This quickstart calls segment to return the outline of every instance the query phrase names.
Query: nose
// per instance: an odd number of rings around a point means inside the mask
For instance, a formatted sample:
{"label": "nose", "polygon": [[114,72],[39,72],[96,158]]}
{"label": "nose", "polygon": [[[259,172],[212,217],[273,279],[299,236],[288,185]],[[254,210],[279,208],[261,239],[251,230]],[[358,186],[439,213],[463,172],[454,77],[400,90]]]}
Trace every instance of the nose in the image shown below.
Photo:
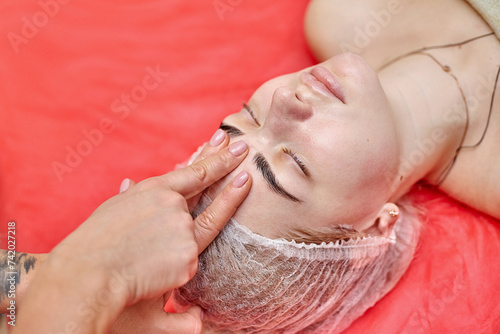
{"label": "nose", "polygon": [[268,118],[265,122],[270,122],[270,126],[272,126],[274,130],[278,130],[285,131],[290,130],[293,126],[305,121],[313,116],[313,109],[307,104],[301,102],[296,94],[296,92],[287,87],[278,87],[275,91],[272,97],[272,100]]}

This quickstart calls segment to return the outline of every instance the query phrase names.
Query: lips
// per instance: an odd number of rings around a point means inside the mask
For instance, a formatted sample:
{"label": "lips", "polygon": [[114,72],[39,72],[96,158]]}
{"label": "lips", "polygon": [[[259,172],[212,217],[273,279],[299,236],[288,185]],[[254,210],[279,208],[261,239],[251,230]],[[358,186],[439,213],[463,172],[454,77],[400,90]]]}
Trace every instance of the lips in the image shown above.
{"label": "lips", "polygon": [[312,69],[310,73],[303,73],[303,80],[309,84],[311,88],[326,96],[334,97],[340,101],[345,104],[345,96],[339,81],[337,79],[332,73],[325,68],[321,66],[317,66]]}

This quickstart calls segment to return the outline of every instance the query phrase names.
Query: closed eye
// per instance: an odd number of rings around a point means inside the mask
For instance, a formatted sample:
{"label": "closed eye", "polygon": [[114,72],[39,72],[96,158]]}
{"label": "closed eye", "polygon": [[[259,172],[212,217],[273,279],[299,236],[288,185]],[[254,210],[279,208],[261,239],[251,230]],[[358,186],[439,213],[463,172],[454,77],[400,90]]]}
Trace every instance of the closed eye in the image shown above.
{"label": "closed eye", "polygon": [[298,166],[306,176],[308,178],[310,178],[310,172],[306,165],[303,162],[294,152],[287,148],[283,148],[282,151],[286,154],[290,156],[296,163]]}
{"label": "closed eye", "polygon": [[256,116],[255,113],[252,108],[250,108],[244,101],[243,103],[243,107],[250,115],[252,119],[253,119],[257,126],[261,126],[261,125]]}

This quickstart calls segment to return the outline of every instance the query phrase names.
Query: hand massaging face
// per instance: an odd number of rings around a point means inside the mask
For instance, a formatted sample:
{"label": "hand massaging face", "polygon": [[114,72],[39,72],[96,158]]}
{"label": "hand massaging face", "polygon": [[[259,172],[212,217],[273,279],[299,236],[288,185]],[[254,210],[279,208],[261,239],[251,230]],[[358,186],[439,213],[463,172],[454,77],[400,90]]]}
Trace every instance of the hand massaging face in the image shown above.
{"label": "hand massaging face", "polygon": [[357,230],[374,235],[389,235],[391,226],[394,221],[388,213],[398,207],[388,202],[398,170],[399,148],[395,125],[387,99],[376,74],[362,58],[348,53],[333,58],[317,66],[295,73],[278,77],[263,84],[252,96],[247,107],[238,113],[228,116],[223,123],[233,142],[242,139],[250,146],[249,157],[230,175],[209,189],[208,195],[213,198],[231,178],[244,169],[253,175],[252,191],[233,217],[254,232],[269,238],[287,237],[289,231],[304,230],[311,232],[326,232],[337,224],[350,225]]}
{"label": "hand massaging face", "polygon": [[[244,139],[250,146],[249,157],[230,175],[208,189],[193,212],[195,216],[205,209],[220,190],[235,174],[244,169],[253,174],[253,184],[249,195],[219,235],[200,256],[198,273],[187,285],[177,290],[174,295],[178,305],[198,304],[205,310],[204,332],[237,333],[339,333],[394,287],[410,263],[418,240],[419,225],[416,216],[388,202],[397,173],[399,149],[395,126],[387,100],[375,73],[361,58],[351,55],[341,55],[313,68],[271,80],[259,88],[251,98],[248,108],[226,118],[222,127],[230,134],[232,141]],[[315,244],[297,243],[286,237],[290,230],[303,230],[320,235],[339,224],[351,226],[372,236]]]}

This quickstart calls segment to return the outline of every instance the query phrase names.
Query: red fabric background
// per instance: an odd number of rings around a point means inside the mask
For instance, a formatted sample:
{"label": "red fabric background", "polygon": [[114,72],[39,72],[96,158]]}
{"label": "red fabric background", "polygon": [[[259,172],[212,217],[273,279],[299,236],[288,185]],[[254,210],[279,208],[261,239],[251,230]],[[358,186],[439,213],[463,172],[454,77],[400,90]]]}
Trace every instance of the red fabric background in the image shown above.
{"label": "red fabric background", "polygon": [[[0,6],[0,213],[2,247],[6,246],[6,227],[9,220],[17,222],[17,251],[47,252],[88,217],[98,205],[117,192],[121,180],[126,177],[139,180],[172,170],[176,163],[183,161],[203,142],[209,139],[224,116],[236,111],[258,86],[269,78],[310,66],[314,61],[307,49],[302,31],[302,22],[307,0],[167,0],[99,0],[2,0]],[[428,220],[416,258],[404,278],[393,291],[353,325],[346,333],[500,333],[500,294],[497,283],[499,277],[500,233],[499,223],[463,207],[446,197],[427,189],[414,190],[416,200],[428,208]],[[161,71],[157,84],[148,75],[152,68]],[[128,106],[119,100],[130,94],[134,96]]]}

